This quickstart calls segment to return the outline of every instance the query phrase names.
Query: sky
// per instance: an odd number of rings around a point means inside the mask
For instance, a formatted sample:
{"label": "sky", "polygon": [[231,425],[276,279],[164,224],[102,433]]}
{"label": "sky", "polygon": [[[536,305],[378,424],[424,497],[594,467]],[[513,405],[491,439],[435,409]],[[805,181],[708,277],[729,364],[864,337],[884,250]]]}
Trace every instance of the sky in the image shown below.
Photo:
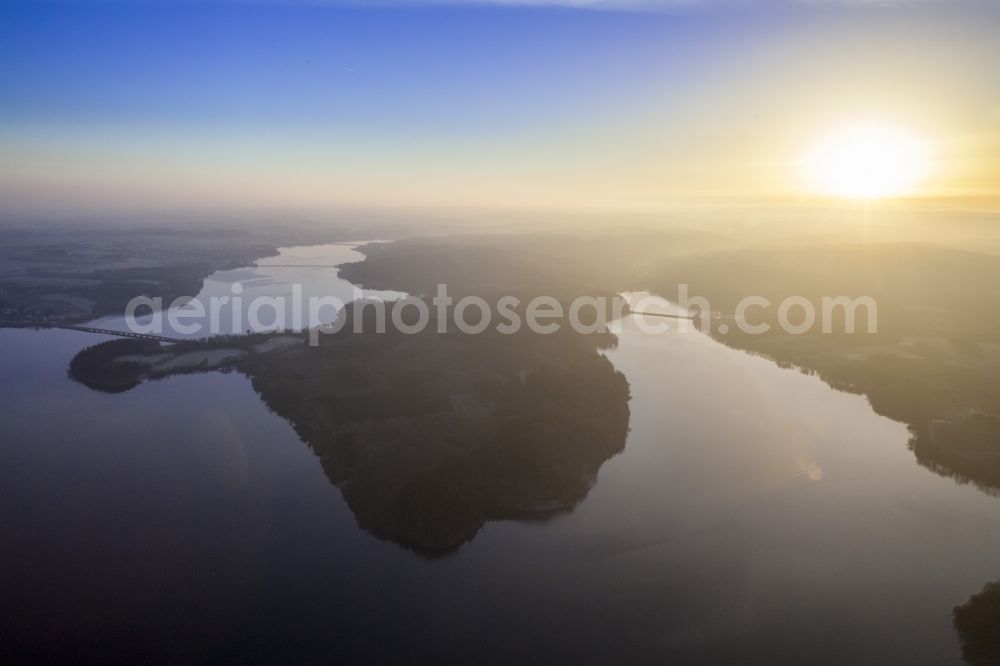
{"label": "sky", "polygon": [[444,207],[654,209],[687,198],[807,198],[801,163],[810,146],[842,127],[873,122],[907,129],[927,142],[934,166],[917,193],[930,197],[996,197],[1000,188],[1000,4],[984,0],[902,0],[892,3],[857,0],[604,0],[403,2],[138,0],[71,2],[5,0],[0,7],[0,195],[4,211],[207,208]]}

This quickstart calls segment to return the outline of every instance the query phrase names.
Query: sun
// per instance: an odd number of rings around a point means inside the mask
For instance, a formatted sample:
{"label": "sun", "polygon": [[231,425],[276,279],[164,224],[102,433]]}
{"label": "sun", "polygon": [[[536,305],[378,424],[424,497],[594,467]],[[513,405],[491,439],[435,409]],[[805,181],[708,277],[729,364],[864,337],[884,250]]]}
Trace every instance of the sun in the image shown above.
{"label": "sun", "polygon": [[817,143],[804,159],[803,172],[810,190],[824,195],[856,199],[873,199],[904,196],[914,194],[929,171],[930,165],[926,143],[920,137],[901,128],[883,125],[857,125],[833,134]]}

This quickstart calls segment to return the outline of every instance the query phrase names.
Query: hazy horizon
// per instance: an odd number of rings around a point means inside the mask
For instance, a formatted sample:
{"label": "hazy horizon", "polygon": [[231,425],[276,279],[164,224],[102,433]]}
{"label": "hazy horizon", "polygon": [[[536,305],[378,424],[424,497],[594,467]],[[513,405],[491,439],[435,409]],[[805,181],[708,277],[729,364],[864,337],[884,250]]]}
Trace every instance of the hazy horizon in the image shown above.
{"label": "hazy horizon", "polygon": [[887,193],[917,202],[943,199],[994,208],[1000,192],[1000,87],[994,65],[1000,58],[1000,8],[990,3],[913,0],[891,4],[860,2],[389,2],[366,6],[337,2],[13,2],[0,9],[0,58],[9,65],[0,70],[0,186],[5,214],[48,215],[125,211],[394,209],[662,211],[677,201],[756,199],[795,204],[839,195],[835,182],[811,182],[803,163],[816,146],[850,128],[873,124],[921,141],[921,171]]}

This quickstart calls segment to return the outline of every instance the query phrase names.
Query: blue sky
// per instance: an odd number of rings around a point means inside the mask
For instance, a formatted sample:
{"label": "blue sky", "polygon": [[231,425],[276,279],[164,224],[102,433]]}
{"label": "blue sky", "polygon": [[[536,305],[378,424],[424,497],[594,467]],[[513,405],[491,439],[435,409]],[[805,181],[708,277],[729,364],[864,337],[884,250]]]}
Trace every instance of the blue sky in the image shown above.
{"label": "blue sky", "polygon": [[[989,117],[967,120],[996,100],[996,12],[983,3],[906,0],[891,8],[855,0],[828,3],[731,1],[598,3],[599,9],[574,7],[574,2],[510,2],[394,3],[194,1],[61,2],[4,0],[0,13],[0,190],[27,207],[34,201],[92,204],[129,192],[129,202],[175,200],[189,191],[197,202],[248,200],[270,187],[269,203],[449,202],[499,202],[536,203],[544,199],[538,179],[550,179],[553,202],[594,195],[608,203],[661,199],[678,190],[706,190],[739,180],[743,188],[757,187],[750,172],[778,158],[759,149],[780,144],[819,119],[818,104],[852,113],[894,114],[932,125],[974,122],[992,132]],[[917,99],[928,84],[946,92],[956,103]]]}
{"label": "blue sky", "polygon": [[463,126],[542,122],[612,105],[617,96],[641,94],[671,78],[681,85],[714,63],[717,44],[706,41],[706,32],[733,40],[754,29],[750,24],[734,25],[732,18],[696,12],[650,20],[649,15],[557,9],[436,6],[363,8],[285,3],[75,3],[67,5],[37,3],[5,5],[0,53],[2,61],[0,112],[5,120],[43,122],[166,122],[279,123],[283,122]]}

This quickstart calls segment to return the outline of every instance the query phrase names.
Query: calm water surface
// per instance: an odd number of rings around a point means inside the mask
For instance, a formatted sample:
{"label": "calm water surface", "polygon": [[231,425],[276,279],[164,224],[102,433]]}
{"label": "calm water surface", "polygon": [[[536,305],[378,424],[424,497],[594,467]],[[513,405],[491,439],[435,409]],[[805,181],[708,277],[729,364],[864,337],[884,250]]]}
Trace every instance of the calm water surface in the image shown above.
{"label": "calm water surface", "polygon": [[[363,289],[339,277],[339,266],[364,260],[364,255],[354,249],[365,242],[279,248],[279,255],[260,259],[254,266],[216,272],[205,279],[201,292],[194,297],[197,302],[172,308],[187,315],[178,319],[180,326],[173,326],[170,318],[161,314],[156,330],[137,330],[171,337],[196,338],[222,334],[239,334],[251,331],[268,331],[280,328],[299,330],[333,322],[338,310],[331,304],[310,309],[310,299],[332,298],[344,304],[361,299],[395,300],[406,295],[402,292]],[[125,316],[110,316],[94,320],[87,325],[97,328],[126,331],[130,329]],[[141,325],[151,325],[154,315],[148,314],[148,305],[136,310],[136,322]],[[200,308],[200,316],[193,315],[196,306]]]}
{"label": "calm water surface", "polygon": [[[606,463],[590,495],[574,512],[541,523],[493,522],[455,555],[431,562],[363,532],[311,453],[282,419],[268,412],[241,374],[172,376],[115,396],[97,393],[66,379],[67,363],[78,350],[106,338],[70,331],[0,330],[0,399],[0,521],[6,539],[0,555],[0,640],[6,647],[59,642],[69,656],[149,656],[184,661],[208,659],[321,662],[360,657],[543,663],[559,658],[600,662],[768,658],[780,661],[950,663],[960,660],[950,610],[1000,574],[1000,500],[927,471],[914,463],[905,426],[874,414],[864,398],[835,391],[817,379],[726,347],[698,333],[643,333],[633,316],[620,322],[620,346],[607,354],[632,384],[632,430],[623,453]],[[273,269],[270,281],[335,280],[335,269]],[[205,290],[226,283],[217,273]]]}

